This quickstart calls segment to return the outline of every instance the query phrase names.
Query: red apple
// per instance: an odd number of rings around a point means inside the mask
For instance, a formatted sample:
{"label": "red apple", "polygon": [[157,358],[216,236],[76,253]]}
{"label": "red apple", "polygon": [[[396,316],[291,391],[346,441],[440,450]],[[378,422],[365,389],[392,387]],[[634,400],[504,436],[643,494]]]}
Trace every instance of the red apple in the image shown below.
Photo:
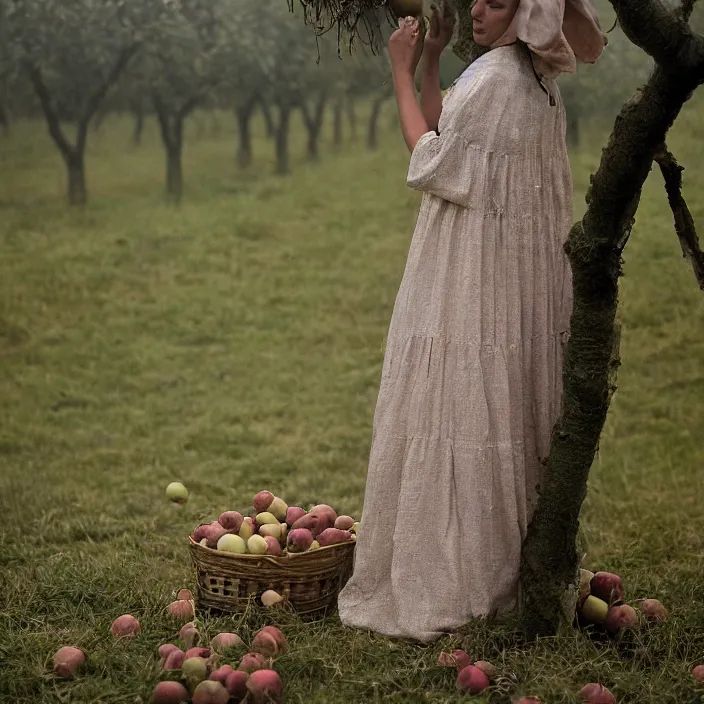
{"label": "red apple", "polygon": [[606,630],[613,634],[623,628],[632,628],[638,626],[638,615],[634,608],[627,604],[613,605],[609,610],[604,623]]}
{"label": "red apple", "polygon": [[595,573],[590,582],[590,593],[594,596],[601,599],[610,605],[617,601],[623,600],[623,586],[621,576],[612,573],[601,571]]}
{"label": "red apple", "polygon": [[579,695],[581,701],[587,704],[616,704],[616,700],[609,690],[602,685],[597,683],[591,683],[586,685],[580,690]]}
{"label": "red apple", "polygon": [[479,668],[473,665],[468,665],[459,671],[456,682],[456,686],[460,691],[472,694],[477,694],[490,686],[490,681],[486,674]]}

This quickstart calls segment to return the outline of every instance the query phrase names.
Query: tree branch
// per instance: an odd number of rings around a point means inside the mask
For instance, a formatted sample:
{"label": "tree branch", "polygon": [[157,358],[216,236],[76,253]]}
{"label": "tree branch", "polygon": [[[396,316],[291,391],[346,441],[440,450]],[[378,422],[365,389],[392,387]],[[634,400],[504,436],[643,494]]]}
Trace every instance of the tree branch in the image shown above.
{"label": "tree branch", "polygon": [[629,0],[610,0],[622,29],[628,38],[652,57],[665,69],[692,71],[699,75],[699,83],[704,82],[704,37],[693,32],[686,19],[691,11],[687,0],[677,12],[670,11],[660,0],[640,0],[636,2]]}
{"label": "tree branch", "polygon": [[53,106],[50,94],[39,68],[32,60],[25,58],[25,66],[40,102],[46,119],[49,132],[52,138],[61,152],[65,160],[68,160],[75,150],[73,146],[68,141],[61,128],[58,116]]}
{"label": "tree branch", "polygon": [[684,258],[689,258],[691,264],[700,289],[704,291],[704,254],[701,249],[695,227],[694,221],[681,192],[683,167],[678,164],[671,152],[668,151],[664,143],[655,154],[655,160],[660,167],[664,180],[669,203],[674,216],[675,229],[679,239]]}
{"label": "tree branch", "polygon": [[118,56],[106,78],[89,99],[79,122],[78,131],[77,148],[80,152],[85,146],[85,142],[88,124],[104,99],[108,91],[117,80],[129,61],[139,48],[140,44],[135,42],[124,49]]}

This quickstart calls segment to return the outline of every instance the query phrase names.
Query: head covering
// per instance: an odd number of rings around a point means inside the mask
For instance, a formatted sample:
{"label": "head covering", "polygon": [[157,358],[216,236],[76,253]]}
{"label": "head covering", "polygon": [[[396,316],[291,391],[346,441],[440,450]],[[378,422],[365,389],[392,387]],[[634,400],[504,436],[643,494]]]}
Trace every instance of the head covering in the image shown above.
{"label": "head covering", "polygon": [[531,52],[535,69],[540,74],[548,78],[555,78],[561,73],[576,73],[576,62],[593,63],[598,59],[608,42],[606,35],[602,32],[596,12],[588,0],[519,0],[518,8],[512,21],[504,34],[492,44],[491,48],[512,44],[519,40],[528,46]]}

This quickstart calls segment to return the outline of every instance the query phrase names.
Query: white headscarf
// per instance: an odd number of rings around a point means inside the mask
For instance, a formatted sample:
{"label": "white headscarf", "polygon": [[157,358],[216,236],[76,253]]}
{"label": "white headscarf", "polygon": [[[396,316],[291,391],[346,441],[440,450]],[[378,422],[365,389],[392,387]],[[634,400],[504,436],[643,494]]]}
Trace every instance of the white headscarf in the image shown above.
{"label": "white headscarf", "polygon": [[608,42],[606,35],[602,32],[596,12],[588,0],[520,0],[515,16],[505,33],[491,45],[492,49],[501,46],[512,44],[519,40],[526,44],[531,51],[534,65],[537,72],[548,78],[554,78],[562,73],[576,73],[576,62],[593,63],[598,59]]}

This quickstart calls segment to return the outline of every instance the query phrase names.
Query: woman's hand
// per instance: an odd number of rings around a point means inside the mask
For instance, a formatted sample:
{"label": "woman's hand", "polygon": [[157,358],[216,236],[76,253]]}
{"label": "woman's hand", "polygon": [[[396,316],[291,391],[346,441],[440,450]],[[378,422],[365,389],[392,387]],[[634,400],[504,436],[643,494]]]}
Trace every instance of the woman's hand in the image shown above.
{"label": "woman's hand", "polygon": [[390,36],[387,47],[392,70],[394,74],[414,75],[423,52],[425,28],[424,22],[412,17],[406,17],[399,20],[399,28]]}
{"label": "woman's hand", "polygon": [[446,19],[442,9],[433,4],[432,6],[432,15],[430,19],[430,27],[425,37],[424,46],[424,52],[427,59],[439,60],[440,56],[451,40],[453,35],[455,23],[455,17],[453,12]]}

